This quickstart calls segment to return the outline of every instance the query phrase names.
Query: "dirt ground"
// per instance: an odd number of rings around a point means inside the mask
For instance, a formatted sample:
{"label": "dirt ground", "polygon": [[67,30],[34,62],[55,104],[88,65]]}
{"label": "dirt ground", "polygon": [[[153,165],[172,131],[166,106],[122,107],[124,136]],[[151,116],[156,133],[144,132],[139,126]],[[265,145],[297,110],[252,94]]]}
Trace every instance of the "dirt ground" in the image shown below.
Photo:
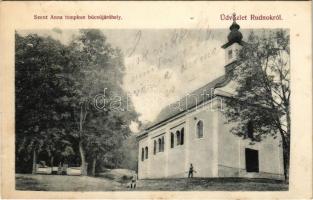
{"label": "dirt ground", "polygon": [[[137,181],[137,188],[134,190],[141,191],[188,191],[192,190],[197,191],[283,191],[288,190],[288,185],[281,181],[277,181],[264,179],[253,179],[231,178],[198,178],[188,179],[185,178],[181,179],[165,179],[143,180]],[[57,191],[130,191],[129,185],[129,181],[120,182],[113,179],[94,177],[49,175],[16,174],[16,190]]]}

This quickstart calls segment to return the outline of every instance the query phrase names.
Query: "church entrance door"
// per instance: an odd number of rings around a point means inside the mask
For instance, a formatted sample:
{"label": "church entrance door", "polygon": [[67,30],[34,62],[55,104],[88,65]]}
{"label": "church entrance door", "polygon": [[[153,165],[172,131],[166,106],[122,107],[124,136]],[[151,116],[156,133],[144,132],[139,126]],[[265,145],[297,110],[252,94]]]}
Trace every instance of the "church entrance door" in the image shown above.
{"label": "church entrance door", "polygon": [[246,165],[246,171],[249,172],[259,172],[259,165],[258,150],[256,150],[247,148],[245,149]]}

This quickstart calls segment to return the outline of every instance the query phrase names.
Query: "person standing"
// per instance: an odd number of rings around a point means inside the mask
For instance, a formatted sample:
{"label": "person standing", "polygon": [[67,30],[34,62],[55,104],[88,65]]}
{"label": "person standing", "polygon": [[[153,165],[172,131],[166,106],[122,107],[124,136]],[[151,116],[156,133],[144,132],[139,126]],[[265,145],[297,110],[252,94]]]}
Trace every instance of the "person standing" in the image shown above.
{"label": "person standing", "polygon": [[193,174],[195,171],[192,164],[191,162],[188,174],[188,178],[193,178]]}

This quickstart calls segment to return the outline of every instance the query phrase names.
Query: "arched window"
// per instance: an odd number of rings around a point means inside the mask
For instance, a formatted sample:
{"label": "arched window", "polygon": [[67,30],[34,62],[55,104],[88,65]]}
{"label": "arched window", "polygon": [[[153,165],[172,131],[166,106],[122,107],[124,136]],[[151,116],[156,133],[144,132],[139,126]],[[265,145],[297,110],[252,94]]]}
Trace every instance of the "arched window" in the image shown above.
{"label": "arched window", "polygon": [[162,142],[160,137],[158,140],[158,152],[162,152]]}
{"label": "arched window", "polygon": [[145,159],[148,159],[148,147],[145,147]]}
{"label": "arched window", "polygon": [[184,143],[184,128],[182,128],[181,131],[180,135],[181,133],[180,137],[181,135],[180,140],[180,144],[183,145]]}
{"label": "arched window", "polygon": [[254,139],[254,131],[253,122],[251,121],[249,121],[247,125],[247,132],[248,138],[253,139]]}
{"label": "arched window", "polygon": [[155,139],[154,141],[154,152],[153,150],[155,156],[156,153],[157,143]]}
{"label": "arched window", "polygon": [[197,136],[198,138],[202,138],[203,136],[203,122],[200,120],[197,124]]}
{"label": "arched window", "polygon": [[174,146],[174,135],[175,134],[171,133],[171,138],[170,136],[171,140],[170,138],[171,142],[170,140],[171,148],[175,147]]}
{"label": "arched window", "polygon": [[180,145],[180,133],[177,129],[176,134],[176,142],[177,140],[176,145]]}
{"label": "arched window", "polygon": [[142,148],[142,151],[141,160],[144,161],[144,148]]}
{"label": "arched window", "polygon": [[164,137],[163,135],[161,140],[162,142],[162,146],[161,144],[162,148],[161,147],[162,151],[163,153],[164,151]]}

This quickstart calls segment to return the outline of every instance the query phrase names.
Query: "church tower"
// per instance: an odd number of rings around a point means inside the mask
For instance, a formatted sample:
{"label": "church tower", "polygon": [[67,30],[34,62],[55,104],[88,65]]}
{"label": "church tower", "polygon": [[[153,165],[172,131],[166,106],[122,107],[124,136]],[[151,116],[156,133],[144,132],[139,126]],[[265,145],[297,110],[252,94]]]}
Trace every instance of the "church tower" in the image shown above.
{"label": "church tower", "polygon": [[245,43],[242,39],[243,37],[241,32],[239,31],[240,27],[236,22],[236,16],[234,12],[233,17],[233,22],[229,29],[230,29],[230,32],[227,37],[228,41],[228,42],[223,45],[222,47],[225,51],[225,68],[226,72],[227,72],[232,69],[232,67],[234,63],[237,59],[238,57],[239,51]]}

